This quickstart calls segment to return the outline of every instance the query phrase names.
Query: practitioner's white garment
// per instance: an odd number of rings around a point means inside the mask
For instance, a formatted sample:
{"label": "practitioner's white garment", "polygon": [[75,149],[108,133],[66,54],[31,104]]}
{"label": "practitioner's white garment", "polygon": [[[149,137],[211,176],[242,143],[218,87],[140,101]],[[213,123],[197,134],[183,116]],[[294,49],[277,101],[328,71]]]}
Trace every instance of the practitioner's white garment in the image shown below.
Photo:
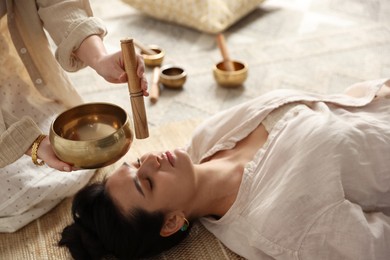
{"label": "practitioner's white garment", "polygon": [[31,163],[31,157],[25,156],[14,163],[4,168],[0,169],[0,232],[13,232],[17,230],[46,213],[59,203],[63,199],[72,195],[86,185],[93,174],[94,171],[90,170],[76,171],[71,173],[61,172],[45,166],[39,168]]}
{"label": "practitioner's white garment", "polygon": [[[40,167],[33,164],[31,158],[25,155],[15,162],[3,168],[0,168],[0,232],[14,232],[50,210],[63,199],[70,196],[87,184],[93,174],[93,170],[74,171],[69,173],[55,170],[44,165]],[[23,80],[20,75],[12,76],[4,75],[0,72],[0,79],[3,84],[0,89],[0,98],[1,106],[7,108],[18,116],[27,115],[34,119],[34,120],[45,133],[49,133],[49,128],[51,123],[57,114],[63,111],[65,107],[51,100],[45,99],[33,94],[26,81]]]}
{"label": "practitioner's white garment", "polygon": [[195,164],[220,150],[231,148],[238,141],[246,136],[274,109],[286,103],[301,101],[306,104],[291,108],[275,125],[269,135],[267,143],[258,151],[253,160],[246,165],[238,196],[230,210],[219,220],[208,218],[201,219],[202,223],[228,247],[235,252],[249,259],[365,259],[390,259],[390,98],[373,98],[384,81],[359,83],[348,90],[358,98],[342,95],[325,96],[290,90],[277,90],[214,116],[199,127],[187,149]]}
{"label": "practitioner's white garment", "polygon": [[[0,169],[0,232],[14,232],[47,212],[55,206],[63,199],[70,196],[87,184],[95,171],[89,170],[75,171],[70,173],[57,171],[44,165],[40,167],[33,164],[30,156],[23,156],[15,162]],[[30,79],[20,60],[11,46],[9,37],[5,30],[4,24],[0,22],[0,102],[1,108],[11,112],[16,117],[30,116],[39,126],[44,133],[49,133],[49,127],[55,116],[66,109],[65,105],[59,102],[46,98],[41,95],[34,89]],[[3,121],[0,120],[0,134],[4,129]],[[73,98],[78,101],[78,96]]]}

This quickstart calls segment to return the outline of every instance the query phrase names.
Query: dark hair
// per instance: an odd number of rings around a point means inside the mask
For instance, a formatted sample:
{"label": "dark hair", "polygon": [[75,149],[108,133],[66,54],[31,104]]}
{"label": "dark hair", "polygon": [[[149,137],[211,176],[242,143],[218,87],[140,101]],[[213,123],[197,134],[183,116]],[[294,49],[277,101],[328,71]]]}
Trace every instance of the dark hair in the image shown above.
{"label": "dark hair", "polygon": [[86,186],[75,195],[72,206],[72,214],[74,223],[66,227],[62,233],[62,237],[59,242],[59,246],[66,246],[74,259],[101,259],[108,256],[114,256],[121,259],[133,259],[149,257],[156,255],[176,245],[184,239],[188,234],[190,229],[184,232],[179,231],[172,235],[167,237],[161,237],[160,231],[164,221],[164,214],[161,212],[148,212],[142,209],[134,209],[130,212],[126,214],[121,213],[105,189],[105,181]]}

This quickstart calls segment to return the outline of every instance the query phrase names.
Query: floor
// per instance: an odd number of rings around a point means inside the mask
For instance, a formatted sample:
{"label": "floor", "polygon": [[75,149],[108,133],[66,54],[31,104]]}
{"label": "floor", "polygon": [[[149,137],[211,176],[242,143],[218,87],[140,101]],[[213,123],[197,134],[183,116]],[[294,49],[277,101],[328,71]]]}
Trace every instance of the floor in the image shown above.
{"label": "floor", "polygon": [[[267,0],[247,16],[224,32],[230,56],[249,65],[249,76],[244,85],[236,90],[219,87],[212,76],[212,66],[222,59],[215,40],[215,35],[204,33],[177,25],[164,22],[146,16],[119,0],[103,1],[91,0],[92,7],[96,15],[104,20],[109,32],[105,41],[109,51],[120,50],[120,40],[126,37],[132,37],[145,44],[156,44],[164,48],[167,54],[164,64],[174,63],[185,68],[188,74],[187,82],[181,90],[173,90],[162,88],[160,99],[156,104],[152,104],[149,99],[145,99],[149,127],[157,127],[170,122],[178,122],[196,118],[202,119],[210,115],[273,89],[286,88],[299,89],[324,93],[335,93],[341,91],[350,84],[360,81],[390,76],[390,0]],[[104,101],[119,104],[131,114],[129,96],[126,84],[115,85],[105,82],[89,68],[70,75],[86,101]],[[152,69],[147,67],[147,79],[151,81]]]}

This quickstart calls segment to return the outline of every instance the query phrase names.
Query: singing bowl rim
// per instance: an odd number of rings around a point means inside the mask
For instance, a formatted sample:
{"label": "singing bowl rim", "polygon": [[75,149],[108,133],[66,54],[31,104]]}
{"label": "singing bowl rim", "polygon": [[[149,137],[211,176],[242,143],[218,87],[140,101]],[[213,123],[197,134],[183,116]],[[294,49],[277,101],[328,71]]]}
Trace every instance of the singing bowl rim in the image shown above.
{"label": "singing bowl rim", "polygon": [[[114,163],[127,153],[133,141],[133,132],[129,115],[124,109],[114,104],[103,102],[92,102],[79,105],[66,110],[59,114],[53,121],[50,127],[49,136],[52,147],[58,158],[64,161],[72,164],[76,167],[87,169],[93,169],[103,167]],[[66,119],[66,117],[78,118],[93,114],[93,113],[84,110],[90,107],[99,108],[101,109],[93,112],[104,112],[104,108],[114,108],[116,112],[120,112],[119,116],[115,113],[115,117],[118,118],[121,124],[115,131],[103,137],[89,140],[73,140],[62,136],[58,130],[59,125],[63,119],[66,123],[71,121]],[[75,158],[78,158],[80,151],[85,152],[90,148],[98,147],[98,143],[110,143],[109,141],[115,137],[118,139],[123,139],[124,141],[122,145],[118,145],[122,150],[117,151],[110,156],[105,156],[106,160],[102,162],[98,162],[95,160],[91,159],[82,163],[75,163]],[[78,151],[71,151],[75,154],[68,153],[64,155],[63,151],[60,151],[60,146],[65,144],[65,143],[74,148],[78,148]],[[99,158],[102,156],[96,156]]]}
{"label": "singing bowl rim", "polygon": [[242,84],[246,81],[248,74],[248,65],[247,63],[234,60],[232,60],[233,64],[234,64],[235,68],[238,67],[238,69],[233,71],[228,71],[224,70],[221,68],[219,68],[223,66],[223,61],[221,61],[214,65],[213,70],[214,77],[218,84],[223,87],[233,88],[242,86]]}
{"label": "singing bowl rim", "polygon": [[221,61],[214,65],[214,70],[218,71],[218,73],[225,74],[230,74],[235,75],[245,73],[248,69],[248,64],[244,62],[241,62],[236,60],[232,60],[233,64],[235,67],[236,69],[236,65],[239,65],[241,67],[238,69],[233,71],[229,71],[221,69],[220,66],[223,66],[224,61]]}
{"label": "singing bowl rim", "polygon": [[[160,70],[160,82],[165,86],[169,88],[181,88],[184,84],[186,82],[187,74],[186,70],[182,67],[176,65],[168,64],[169,65],[164,65]],[[181,71],[180,72],[180,73],[173,75],[166,74],[166,72],[173,69]]]}
{"label": "singing bowl rim", "polygon": [[145,65],[148,66],[157,66],[161,65],[165,56],[165,52],[162,48],[157,45],[148,45],[149,48],[155,51],[159,51],[159,53],[155,54],[147,54],[142,51],[140,53],[144,60]]}
{"label": "singing bowl rim", "polygon": [[151,50],[157,51],[155,50],[159,51],[158,53],[154,54],[148,54],[144,52],[141,50],[140,54],[144,57],[151,58],[151,57],[156,58],[160,58],[165,55],[165,51],[160,47],[157,45],[148,45],[148,48],[153,49]]}

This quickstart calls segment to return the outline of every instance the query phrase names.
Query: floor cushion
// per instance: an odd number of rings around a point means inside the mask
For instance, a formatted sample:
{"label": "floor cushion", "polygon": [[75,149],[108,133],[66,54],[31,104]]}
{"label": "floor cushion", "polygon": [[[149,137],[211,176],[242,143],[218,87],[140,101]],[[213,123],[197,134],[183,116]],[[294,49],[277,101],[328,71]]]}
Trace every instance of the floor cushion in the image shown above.
{"label": "floor cushion", "polygon": [[157,19],[182,25],[199,30],[200,31],[210,33],[216,33],[221,32],[255,9],[255,8],[265,0],[199,0],[195,1],[181,0],[121,0],[136,9],[141,11]]}

